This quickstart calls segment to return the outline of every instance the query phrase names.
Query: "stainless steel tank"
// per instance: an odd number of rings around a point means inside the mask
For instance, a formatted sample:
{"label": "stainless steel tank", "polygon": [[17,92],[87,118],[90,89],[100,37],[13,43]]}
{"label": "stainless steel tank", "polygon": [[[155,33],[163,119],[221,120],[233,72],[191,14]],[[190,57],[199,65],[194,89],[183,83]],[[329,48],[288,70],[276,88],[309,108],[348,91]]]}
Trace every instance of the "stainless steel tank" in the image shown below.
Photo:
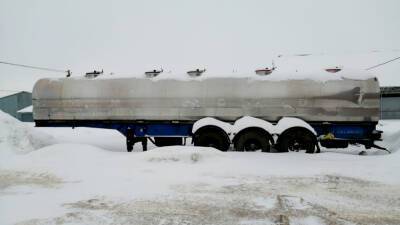
{"label": "stainless steel tank", "polygon": [[284,116],[291,116],[301,118],[307,121],[379,121],[380,96],[379,84],[376,78],[363,80],[341,79],[322,82],[311,80],[290,80],[274,81],[266,79],[236,78],[211,78],[199,80],[194,79],[182,80],[166,79],[156,80],[140,78],[95,79],[91,80],[66,78],[67,79],[41,79],[35,85],[33,91],[33,115],[35,120],[164,120],[193,121],[206,117],[213,117],[226,121],[234,121],[243,116],[250,116],[272,121],[276,121]]}

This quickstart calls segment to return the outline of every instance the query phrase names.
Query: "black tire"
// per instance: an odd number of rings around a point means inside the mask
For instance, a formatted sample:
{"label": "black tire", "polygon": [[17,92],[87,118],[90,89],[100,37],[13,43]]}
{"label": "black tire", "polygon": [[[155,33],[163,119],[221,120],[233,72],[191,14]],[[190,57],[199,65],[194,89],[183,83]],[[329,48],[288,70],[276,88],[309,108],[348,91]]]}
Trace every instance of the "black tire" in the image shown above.
{"label": "black tire", "polygon": [[236,139],[235,143],[235,147],[236,151],[253,151],[260,150],[263,152],[270,152],[271,143],[270,145],[271,136],[268,133],[255,130],[250,130],[248,131],[243,131],[243,133]]}
{"label": "black tire", "polygon": [[228,136],[224,131],[219,128],[209,127],[204,127],[206,128],[202,128],[194,134],[193,140],[194,146],[213,147],[217,149],[222,151],[226,151],[229,149],[230,145],[230,141]]}
{"label": "black tire", "polygon": [[283,133],[279,138],[278,142],[279,144],[279,149],[283,152],[296,151],[305,150],[306,153],[311,153],[309,154],[315,153],[315,149],[317,142],[315,135],[308,130],[304,128],[291,128]]}

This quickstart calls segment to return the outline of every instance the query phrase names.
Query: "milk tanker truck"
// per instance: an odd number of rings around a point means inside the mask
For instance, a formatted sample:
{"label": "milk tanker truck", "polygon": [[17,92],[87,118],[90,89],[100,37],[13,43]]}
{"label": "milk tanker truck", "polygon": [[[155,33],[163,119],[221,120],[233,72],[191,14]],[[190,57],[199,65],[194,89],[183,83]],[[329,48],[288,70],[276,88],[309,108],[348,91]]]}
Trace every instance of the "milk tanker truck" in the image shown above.
{"label": "milk tanker truck", "polygon": [[346,148],[349,144],[364,145],[366,149],[373,148],[384,149],[373,142],[381,140],[381,131],[375,130],[380,116],[380,89],[378,81],[375,77],[358,78],[346,77],[334,74],[332,79],[320,80],[305,78],[278,79],[272,75],[268,76],[226,77],[211,76],[182,79],[166,78],[153,78],[137,77],[89,79],[80,78],[40,79],[33,88],[33,117],[37,127],[83,127],[115,129],[126,137],[127,150],[131,152],[135,143],[142,142],[143,150],[147,150],[147,140],[151,141],[157,146],[181,145],[186,144],[186,138],[190,138],[195,146],[210,146],[221,150],[250,151],[261,150],[265,152],[274,151],[284,152],[304,150],[308,153],[319,152],[320,146],[327,148]]}

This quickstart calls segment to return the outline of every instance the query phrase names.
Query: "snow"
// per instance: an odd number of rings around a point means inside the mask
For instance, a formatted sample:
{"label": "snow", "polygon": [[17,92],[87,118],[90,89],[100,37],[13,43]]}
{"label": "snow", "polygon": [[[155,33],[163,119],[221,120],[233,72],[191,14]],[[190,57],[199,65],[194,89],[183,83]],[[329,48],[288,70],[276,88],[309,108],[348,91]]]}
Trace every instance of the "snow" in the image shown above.
{"label": "snow", "polygon": [[[0,152],[5,153],[13,153],[11,152],[20,153],[27,153],[39,149],[43,147],[54,143],[53,138],[49,135],[36,130],[22,123],[16,119],[0,110]],[[0,157],[0,161],[5,159]]]}
{"label": "snow", "polygon": [[[198,77],[192,77],[182,73],[162,73],[155,77],[151,78],[146,78],[145,75],[140,74],[136,75],[105,75],[95,78],[95,80],[104,79],[138,78],[141,79],[150,79],[155,82],[162,80],[175,80],[186,81],[195,80],[200,81],[205,79],[224,78],[246,78],[250,80],[268,80],[272,81],[295,80],[312,80],[321,82],[325,82],[331,80],[353,79],[358,80],[364,80],[373,78],[376,76],[372,73],[368,72],[364,70],[350,69],[343,69],[342,71],[335,73],[330,73],[325,71],[323,67],[315,70],[293,71],[280,71],[279,69],[275,70],[272,74],[265,76],[261,76],[251,72],[243,73],[205,73]],[[67,78],[70,79],[85,79],[87,78],[81,77]]]}
{"label": "snow", "polygon": [[[396,72],[395,67],[391,66],[380,67],[371,71],[367,71],[366,69],[379,63],[384,62],[390,59],[397,57],[398,51],[385,52],[373,51],[375,52],[355,53],[349,52],[325,54],[323,53],[318,53],[299,55],[278,55],[274,60],[277,67],[272,74],[265,76],[256,75],[254,71],[258,68],[251,71],[240,69],[236,72],[228,72],[208,70],[199,77],[191,77],[182,71],[176,71],[164,72],[151,79],[155,81],[166,79],[185,80],[200,80],[219,77],[246,78],[258,80],[268,80],[277,81],[291,79],[309,79],[323,82],[328,80],[349,79],[367,79],[375,77],[384,79],[384,85],[390,85],[388,81],[390,76],[395,76]],[[95,79],[109,79],[125,77],[130,77],[145,78],[144,74],[128,75],[108,75],[101,76]],[[328,68],[334,68],[338,67],[342,69],[339,73],[331,73],[324,71]]]}
{"label": "snow", "polygon": [[245,116],[235,121],[232,131],[237,134],[239,132],[244,129],[251,127],[258,127],[263,129],[267,131],[271,134],[274,134],[275,132],[275,126],[268,122],[267,121],[252,117],[248,116]]}
{"label": "snow", "polygon": [[317,135],[317,133],[315,131],[309,124],[302,120],[297,118],[285,117],[281,119],[280,119],[276,125],[275,128],[275,132],[276,134],[280,134],[287,129],[293,127],[301,127],[305,128],[309,130],[315,135]]}
{"label": "snow", "polygon": [[340,72],[331,74],[332,75],[343,73],[348,73],[345,71],[358,71],[360,72],[365,71],[374,74],[379,79],[382,86],[388,86],[399,85],[398,80],[395,78],[398,70],[396,64],[389,64],[367,71],[366,69],[394,58],[398,57],[399,51],[395,50],[396,51],[383,51],[357,52],[327,53],[315,53],[304,56],[296,55],[286,55],[278,56],[275,62],[280,71],[286,73],[294,71],[302,72],[309,71],[315,71],[330,68],[338,67],[344,70]]}
{"label": "snow", "polygon": [[208,125],[212,126],[216,126],[220,128],[226,132],[227,134],[230,133],[231,133],[232,127],[232,125],[228,123],[224,122],[221,121],[214,118],[208,117],[207,117],[199,120],[194,123],[192,129],[192,133],[194,133],[199,129],[205,126],[209,126]]}
{"label": "snow", "polygon": [[[262,76],[255,74],[255,69],[251,71],[228,72],[216,71],[210,70],[197,77],[189,76],[186,72],[178,71],[174,71],[164,72],[153,78],[147,78],[144,74],[121,74],[117,75],[106,74],[96,77],[95,80],[102,79],[134,78],[149,79],[155,82],[161,80],[178,80],[185,81],[196,80],[200,81],[205,79],[222,78],[247,78],[251,80],[269,80],[273,81],[292,80],[299,80],[308,79],[323,82],[331,80],[351,79],[362,80],[373,78],[379,76],[381,70],[377,73],[373,71],[364,70],[369,66],[377,64],[377,62],[384,61],[392,55],[388,54],[370,53],[368,54],[332,54],[328,55],[322,54],[312,54],[305,56],[278,56],[275,60],[277,67],[270,75]],[[327,72],[326,69],[340,67],[341,71],[334,73]],[[87,79],[83,76],[75,76],[67,79]]]}
{"label": "snow", "polygon": [[214,159],[219,160],[223,157],[227,156],[218,150],[213,148],[197,147],[193,147],[189,149],[184,146],[174,146],[172,147],[160,147],[141,154],[142,160],[150,162],[164,162],[168,163],[168,162],[191,163],[200,163]]}
{"label": "snow", "polygon": [[228,123],[209,117],[201,119],[193,125],[192,132],[195,133],[199,129],[204,126],[210,125],[219,127],[223,130],[228,134],[230,134],[230,138],[232,138],[238,133],[242,130],[251,127],[258,127],[263,129],[267,131],[271,134],[280,134],[287,129],[293,127],[303,127],[309,130],[316,135],[315,131],[309,124],[302,120],[297,118],[288,117],[284,117],[277,122],[276,126],[264,120],[256,118],[249,116],[245,116],[235,121],[236,122],[232,125]]}
{"label": "snow", "polygon": [[291,220],[291,224],[296,225],[317,225],[324,224],[324,222],[320,219],[318,217],[314,217],[310,216],[311,217],[301,218],[296,218],[293,220]]}
{"label": "snow", "polygon": [[361,147],[351,147],[345,150],[325,149],[319,154],[305,154],[301,152],[281,153],[241,152],[220,152],[212,148],[185,146],[156,147],[151,145],[149,151],[141,153],[139,144],[135,145],[134,153],[125,152],[124,139],[118,132],[85,128],[35,128],[30,124],[22,123],[0,111],[0,224],[146,224],[276,224],[288,221],[293,224],[399,224],[400,220],[400,163],[400,130],[400,121],[394,120],[381,121],[379,127],[384,133],[382,145],[387,147],[394,153],[390,154],[376,150],[368,150],[367,156],[358,156]]}
{"label": "snow", "polygon": [[26,107],[18,111],[18,113],[27,113],[32,112],[33,108],[32,104],[31,106]]}
{"label": "snow", "polygon": [[[340,77],[364,78],[375,76],[379,79],[381,86],[387,86],[400,85],[397,78],[398,70],[398,64],[394,63],[388,64],[369,71],[364,70],[367,68],[392,59],[399,56],[399,50],[394,51],[379,51],[352,53],[353,52],[331,53],[316,53],[305,56],[293,55],[286,55],[273,57],[277,68],[270,76],[258,76],[253,71],[257,69],[251,65],[242,65],[242,68],[235,68],[236,72],[232,72],[231,65],[222,66],[218,61],[215,65],[211,65],[202,76],[195,78],[188,77],[184,68],[177,68],[176,65],[169,65],[176,68],[171,72],[167,71],[152,79],[156,81],[160,79],[198,80],[215,77],[247,77],[250,79],[269,79],[273,80],[286,78],[297,79],[309,78],[320,80],[343,79]],[[22,81],[19,76],[1,76],[0,89],[11,89],[31,92],[33,86],[40,78],[51,77],[55,79],[60,79],[56,77],[66,77],[62,74],[41,72],[41,75],[36,74],[25,78]],[[145,79],[144,70],[143,73],[133,72],[121,72],[117,74],[110,75],[107,71],[102,75],[94,79],[109,79],[133,77]],[[71,79],[84,79],[84,73],[74,70]],[[328,73],[324,69],[337,66],[344,69],[337,73]],[[0,97],[2,97],[1,90]],[[261,67],[266,65],[260,65]]]}
{"label": "snow", "polygon": [[380,122],[378,128],[378,130],[383,130],[384,132],[382,137],[385,142],[387,149],[393,153],[399,150],[400,148],[400,120],[386,120]]}
{"label": "snow", "polygon": [[268,209],[273,209],[276,204],[278,204],[277,200],[276,198],[266,197],[268,198],[262,197],[254,199],[254,203],[259,206],[261,206]]}
{"label": "snow", "polygon": [[12,95],[20,92],[18,91],[14,91],[0,90],[0,98],[1,98]]}

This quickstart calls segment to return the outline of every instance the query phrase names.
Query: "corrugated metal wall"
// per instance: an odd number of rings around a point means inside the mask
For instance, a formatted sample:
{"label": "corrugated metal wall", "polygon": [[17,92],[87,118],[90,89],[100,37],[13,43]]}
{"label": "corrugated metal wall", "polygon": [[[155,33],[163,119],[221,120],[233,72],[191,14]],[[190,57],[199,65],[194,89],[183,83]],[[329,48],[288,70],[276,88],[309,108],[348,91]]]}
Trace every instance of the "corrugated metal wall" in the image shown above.
{"label": "corrugated metal wall", "polygon": [[398,86],[386,86],[380,88],[381,90],[381,98],[382,96],[381,105],[381,119],[400,119],[400,87]]}
{"label": "corrugated metal wall", "polygon": [[383,96],[382,98],[381,105],[381,119],[400,119],[400,96],[396,97],[387,97]]}
{"label": "corrugated metal wall", "polygon": [[27,122],[34,122],[33,117],[33,116],[32,112],[19,112],[18,114],[18,118],[20,121]]}

